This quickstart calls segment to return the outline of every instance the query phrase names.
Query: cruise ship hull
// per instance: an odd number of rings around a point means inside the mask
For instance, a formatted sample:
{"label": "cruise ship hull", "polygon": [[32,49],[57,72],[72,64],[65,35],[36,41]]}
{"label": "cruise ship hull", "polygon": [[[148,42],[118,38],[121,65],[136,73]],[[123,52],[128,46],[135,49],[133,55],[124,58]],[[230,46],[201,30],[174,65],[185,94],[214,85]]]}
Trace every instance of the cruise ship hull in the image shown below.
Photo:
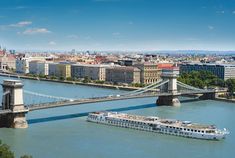
{"label": "cruise ship hull", "polygon": [[120,119],[113,118],[108,116],[104,116],[92,117],[92,115],[89,115],[87,119],[87,121],[95,123],[108,125],[120,127],[124,128],[128,128],[132,129],[145,131],[158,133],[171,135],[184,137],[191,138],[199,139],[212,140],[220,140],[224,138],[227,133],[225,132],[210,133],[202,132],[192,132],[192,130],[189,130],[185,128],[176,128],[165,125],[160,124],[146,123],[136,121],[132,121]]}

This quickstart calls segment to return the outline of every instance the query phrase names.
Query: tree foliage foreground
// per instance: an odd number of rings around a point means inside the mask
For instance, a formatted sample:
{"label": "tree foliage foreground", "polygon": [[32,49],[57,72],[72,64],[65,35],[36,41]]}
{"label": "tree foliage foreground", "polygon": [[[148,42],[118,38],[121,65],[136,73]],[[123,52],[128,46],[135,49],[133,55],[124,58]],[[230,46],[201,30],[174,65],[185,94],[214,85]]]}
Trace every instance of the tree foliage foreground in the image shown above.
{"label": "tree foliage foreground", "polygon": [[[2,143],[1,139],[0,141],[0,158],[15,158],[14,152],[9,148],[11,147],[6,144]],[[28,155],[24,155],[19,158],[31,158],[33,157]]]}
{"label": "tree foliage foreground", "polygon": [[189,73],[182,73],[178,79],[179,81],[184,83],[198,88],[213,87],[217,86],[220,87],[224,87],[225,85],[225,81],[219,78],[215,75],[210,72],[206,71],[193,71]]}

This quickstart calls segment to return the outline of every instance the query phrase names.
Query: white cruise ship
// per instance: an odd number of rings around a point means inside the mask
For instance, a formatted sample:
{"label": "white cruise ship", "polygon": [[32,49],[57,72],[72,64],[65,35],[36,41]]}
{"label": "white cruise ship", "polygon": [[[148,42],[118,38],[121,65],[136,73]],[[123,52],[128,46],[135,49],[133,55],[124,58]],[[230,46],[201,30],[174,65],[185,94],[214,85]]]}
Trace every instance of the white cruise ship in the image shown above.
{"label": "white cruise ship", "polygon": [[219,140],[225,138],[225,136],[230,133],[225,129],[222,130],[218,129],[213,125],[205,125],[194,123],[189,122],[191,121],[182,121],[170,119],[164,119],[157,117],[150,117],[133,115],[121,113],[103,111],[105,112],[97,112],[89,113],[88,118],[87,116],[87,121],[97,123],[111,125],[126,128],[128,128],[140,130],[160,133],[184,137],[201,139],[212,140]]}

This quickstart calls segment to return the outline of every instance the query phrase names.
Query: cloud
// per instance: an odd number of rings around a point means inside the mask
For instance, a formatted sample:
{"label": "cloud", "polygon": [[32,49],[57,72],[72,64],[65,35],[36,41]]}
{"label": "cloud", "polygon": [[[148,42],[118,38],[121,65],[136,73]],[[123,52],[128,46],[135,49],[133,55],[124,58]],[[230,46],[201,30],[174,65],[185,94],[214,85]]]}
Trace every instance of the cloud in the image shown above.
{"label": "cloud", "polygon": [[0,8],[0,9],[9,10],[20,10],[29,9],[29,7],[25,6],[13,6],[11,7],[4,7]]}
{"label": "cloud", "polygon": [[95,2],[117,2],[122,0],[92,0]]}
{"label": "cloud", "polygon": [[226,12],[224,11],[216,11],[216,13],[220,14],[224,14]]}
{"label": "cloud", "polygon": [[0,15],[0,18],[5,18],[5,16]]}
{"label": "cloud", "polygon": [[69,35],[68,34],[67,38],[77,39],[79,37],[77,35],[73,34]]}
{"label": "cloud", "polygon": [[185,39],[187,41],[197,41],[198,39],[197,38],[193,38],[190,37]]}
{"label": "cloud", "polygon": [[25,6],[16,6],[15,9],[27,9],[29,7]]}
{"label": "cloud", "polygon": [[235,14],[235,11],[231,12],[234,14]]}
{"label": "cloud", "polygon": [[91,38],[91,36],[87,36],[83,39],[88,40],[92,39]]}
{"label": "cloud", "polygon": [[11,24],[8,26],[15,27],[22,27],[27,26],[32,24],[32,22],[30,21],[21,21],[15,24]]}
{"label": "cloud", "polygon": [[52,32],[45,28],[30,28],[32,29],[27,29],[23,32],[22,33],[22,34],[27,35],[44,34],[47,34]]}
{"label": "cloud", "polygon": [[208,28],[209,30],[213,30],[214,28],[214,26],[209,25]]}
{"label": "cloud", "polygon": [[0,30],[3,31],[1,30],[6,30],[6,26],[4,25],[0,25]]}
{"label": "cloud", "polygon": [[68,12],[74,14],[80,13],[79,12],[79,10],[77,9],[69,9]]}
{"label": "cloud", "polygon": [[133,25],[134,24],[133,21],[129,21],[128,23],[129,25]]}
{"label": "cloud", "polygon": [[115,32],[111,34],[114,36],[119,36],[121,34],[119,32]]}
{"label": "cloud", "polygon": [[56,45],[56,42],[55,41],[51,41],[47,44],[52,45]]}

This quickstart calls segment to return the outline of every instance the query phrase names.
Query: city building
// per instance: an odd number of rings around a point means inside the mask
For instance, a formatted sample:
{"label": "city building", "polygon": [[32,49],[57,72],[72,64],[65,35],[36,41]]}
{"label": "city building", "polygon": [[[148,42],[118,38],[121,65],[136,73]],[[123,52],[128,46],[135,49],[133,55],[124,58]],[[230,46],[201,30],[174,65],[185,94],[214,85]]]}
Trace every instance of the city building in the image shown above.
{"label": "city building", "polygon": [[188,73],[194,71],[208,71],[215,75],[224,80],[226,80],[230,78],[235,78],[235,65],[223,64],[209,64],[190,63],[186,64],[181,64],[180,67],[180,74],[184,73]]}
{"label": "city building", "polygon": [[17,73],[21,73],[25,74],[29,73],[29,58],[17,58],[16,61],[16,71]]}
{"label": "city building", "polygon": [[47,62],[39,61],[33,61],[29,62],[29,72],[30,74],[43,75],[48,75],[49,73],[49,67]]}
{"label": "city building", "polygon": [[157,82],[161,79],[160,74],[161,76],[161,69],[159,69],[156,63],[150,63],[144,62],[146,63],[141,63],[134,65],[135,67],[139,68],[141,72],[140,75],[140,82],[145,84],[149,84]]}
{"label": "city building", "polygon": [[120,65],[125,66],[133,66],[136,62],[136,61],[129,59],[120,59],[120,61],[119,59],[117,63]]}
{"label": "city building", "polygon": [[70,64],[62,63],[49,63],[49,76],[63,77],[66,78],[71,77],[71,66]]}
{"label": "city building", "polygon": [[122,66],[120,67],[110,67],[106,69],[106,81],[116,83],[129,83],[127,84],[134,83],[140,83],[140,71],[139,69],[135,67],[129,67],[131,66],[126,67]]}
{"label": "city building", "polygon": [[20,57],[16,59],[16,71],[17,73],[21,73],[25,74],[29,73],[29,62],[32,61],[45,61],[45,58],[43,57]]}
{"label": "city building", "polygon": [[91,79],[92,80],[98,80],[105,81],[105,70],[107,66],[108,68],[108,65],[99,65],[83,64],[75,64],[71,65],[71,76],[74,78],[83,78],[87,77]]}
{"label": "city building", "polygon": [[8,54],[6,51],[0,50],[0,69],[3,70],[15,69],[16,67],[16,59],[14,55],[12,54]]}
{"label": "city building", "polygon": [[168,69],[174,67],[174,64],[172,63],[159,63],[157,65],[159,70],[160,69]]}

